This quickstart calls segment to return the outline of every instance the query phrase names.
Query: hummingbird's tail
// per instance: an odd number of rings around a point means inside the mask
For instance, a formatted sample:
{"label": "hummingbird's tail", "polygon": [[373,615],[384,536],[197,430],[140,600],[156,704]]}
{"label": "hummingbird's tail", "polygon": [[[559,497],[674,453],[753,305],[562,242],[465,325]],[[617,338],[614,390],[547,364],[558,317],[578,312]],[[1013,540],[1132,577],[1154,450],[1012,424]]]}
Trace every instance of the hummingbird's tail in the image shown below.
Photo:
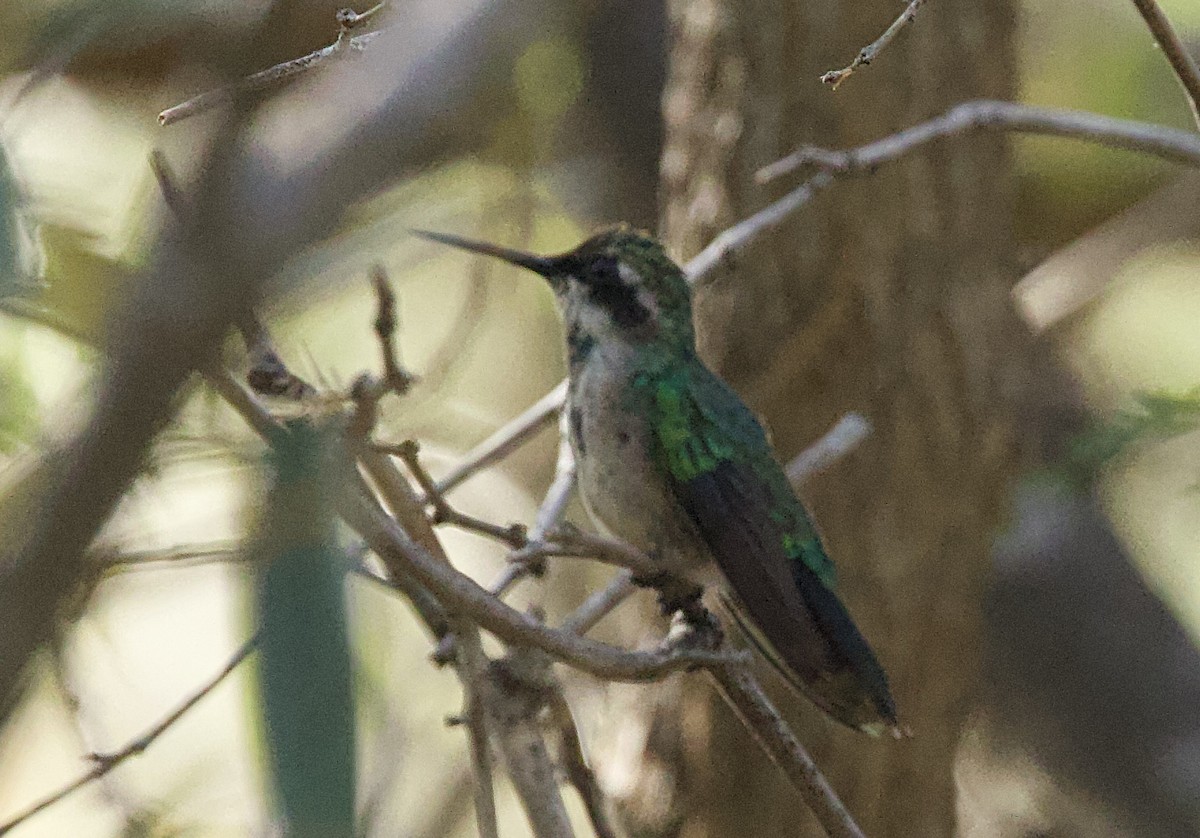
{"label": "hummingbird's tail", "polygon": [[826,658],[830,665],[806,678],[800,674],[806,667],[790,664],[758,627],[750,610],[729,590],[720,590],[717,595],[722,609],[743,635],[771,665],[790,688],[803,695],[839,723],[874,736],[880,736],[886,733],[898,738],[908,735],[898,721],[895,706],[883,671],[837,597],[814,576],[811,586],[801,586],[801,592],[827,642]]}

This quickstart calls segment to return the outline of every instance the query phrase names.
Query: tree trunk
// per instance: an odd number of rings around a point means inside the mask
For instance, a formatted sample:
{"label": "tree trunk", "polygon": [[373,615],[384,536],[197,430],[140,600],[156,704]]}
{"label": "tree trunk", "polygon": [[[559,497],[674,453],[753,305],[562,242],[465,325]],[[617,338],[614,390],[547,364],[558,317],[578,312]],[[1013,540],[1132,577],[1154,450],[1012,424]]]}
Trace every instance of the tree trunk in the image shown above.
{"label": "tree trunk", "polygon": [[[816,438],[847,410],[867,414],[876,431],[865,445],[804,489],[840,570],[842,595],[890,674],[901,717],[914,735],[906,741],[882,741],[833,726],[805,703],[786,701],[803,740],[871,837],[951,835],[955,822],[954,755],[961,728],[975,702],[981,634],[981,596],[989,568],[988,551],[1018,461],[1012,410],[1030,364],[1027,337],[1010,308],[1009,291],[1016,278],[1010,216],[1013,189],[1005,143],[996,136],[943,142],[856,182],[843,181],[761,242],[701,292],[696,305],[702,352],[764,417],[785,459]],[[804,143],[843,148],[883,136],[973,97],[1012,98],[1014,2],[931,4],[879,57],[834,92],[817,80],[821,72],[843,66],[886,28],[902,7],[894,0],[671,0],[672,52],[664,102],[666,133],[662,167],[663,235],[675,254],[688,258],[720,230],[761,208],[790,185],[756,186],[753,172]],[[817,828],[800,802],[701,678],[684,681],[684,708],[671,705],[654,729],[675,731],[679,741],[664,748],[662,735],[649,738],[658,765],[673,760],[676,817],[651,823],[630,805],[625,812],[635,830],[688,835],[798,835]]]}

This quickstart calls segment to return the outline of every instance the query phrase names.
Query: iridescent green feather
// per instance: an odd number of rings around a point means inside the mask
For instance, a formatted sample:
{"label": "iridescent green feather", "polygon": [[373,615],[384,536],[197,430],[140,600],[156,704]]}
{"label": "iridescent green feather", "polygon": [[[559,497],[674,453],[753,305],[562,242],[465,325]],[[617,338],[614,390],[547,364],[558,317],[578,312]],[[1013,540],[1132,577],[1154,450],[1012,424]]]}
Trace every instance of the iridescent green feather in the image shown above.
{"label": "iridescent green feather", "polygon": [[748,468],[771,503],[767,514],[789,558],[803,562],[829,587],[836,585],[835,569],[821,543],[813,523],[793,493],[759,422],[730,389],[699,363],[681,364],[676,361],[670,364],[649,362],[635,375],[633,392],[651,418],[658,446],[654,453],[676,482],[684,484],[713,471],[726,460]]}

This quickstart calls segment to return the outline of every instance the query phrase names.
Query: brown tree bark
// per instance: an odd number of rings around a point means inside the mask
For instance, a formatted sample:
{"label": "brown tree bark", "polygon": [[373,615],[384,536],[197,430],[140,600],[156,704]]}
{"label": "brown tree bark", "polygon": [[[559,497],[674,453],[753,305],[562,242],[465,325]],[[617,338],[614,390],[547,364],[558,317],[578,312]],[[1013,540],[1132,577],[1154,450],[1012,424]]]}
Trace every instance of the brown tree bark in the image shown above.
{"label": "brown tree bark", "polygon": [[[804,490],[840,569],[842,595],[889,672],[903,721],[914,734],[905,742],[881,741],[835,727],[802,701],[789,702],[798,732],[870,836],[935,836],[952,834],[955,822],[954,755],[961,728],[975,701],[981,634],[981,595],[989,568],[988,551],[1017,463],[1014,405],[1032,364],[1025,332],[1010,309],[1009,290],[1017,277],[1010,220],[1013,186],[1003,139],[977,137],[944,143],[859,181],[842,182],[761,242],[701,292],[696,303],[702,352],[765,418],[784,457],[812,441],[848,409],[866,413],[876,430],[867,444]],[[878,138],[973,97],[1011,98],[1014,87],[1012,2],[931,4],[871,66],[862,68],[835,93],[817,80],[821,72],[843,66],[890,23],[901,8],[892,0],[671,0],[672,53],[664,101],[666,132],[661,184],[663,237],[679,257],[690,257],[718,231],[756,211],[787,187],[755,185],[753,173],[803,143],[839,148]],[[672,766],[673,817],[648,817],[631,797],[624,810],[635,832],[717,836],[809,834],[817,826],[707,685],[694,678],[684,684],[684,707],[665,701],[647,746],[646,765]]]}

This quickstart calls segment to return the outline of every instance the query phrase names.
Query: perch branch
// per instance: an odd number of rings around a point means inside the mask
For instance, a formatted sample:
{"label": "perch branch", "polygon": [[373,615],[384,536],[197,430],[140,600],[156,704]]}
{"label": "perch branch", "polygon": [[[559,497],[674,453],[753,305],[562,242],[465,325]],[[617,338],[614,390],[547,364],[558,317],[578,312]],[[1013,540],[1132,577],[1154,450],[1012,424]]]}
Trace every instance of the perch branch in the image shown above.
{"label": "perch branch", "polygon": [[[725,662],[731,657],[728,653],[662,646],[655,650],[632,652],[548,627],[503,603],[467,576],[438,562],[416,543],[391,519],[358,498],[345,506],[343,516],[377,554],[407,566],[415,580],[423,585],[452,612],[468,615],[483,628],[514,646],[532,646],[575,668],[601,678],[617,681],[641,681],[652,680],[673,671]],[[742,654],[734,654],[732,658],[741,659]]]}
{"label": "perch branch", "polygon": [[1193,118],[1200,129],[1200,68],[1195,60],[1191,57],[1171,23],[1155,0],[1132,0],[1168,61],[1188,100]]}
{"label": "perch branch", "polygon": [[25,821],[85,786],[108,774],[128,759],[141,755],[163,734],[226,679],[257,647],[258,638],[256,634],[242,645],[219,672],[167,715],[141,735],[117,751],[105,754],[92,754],[88,757],[94,764],[92,769],[71,783],[28,808],[0,826],[0,837],[7,834]]}
{"label": "perch branch", "polygon": [[841,69],[826,72],[819,78],[823,83],[831,85],[834,90],[860,67],[869,65],[881,51],[891,43],[903,28],[915,20],[916,12],[926,0],[911,0],[904,10],[877,40],[862,49],[848,66]]}
{"label": "perch branch", "polygon": [[[468,576],[439,561],[371,500],[365,486],[356,487],[352,479],[348,491],[339,494],[339,515],[387,565],[390,574],[404,570],[404,576],[453,613],[469,615],[472,620],[510,645],[530,645],[583,672],[616,681],[647,681],[674,671],[729,661],[729,654],[664,646],[652,651],[631,652],[547,627],[501,602]],[[208,381],[268,442],[284,429],[229,375],[209,376]],[[734,654],[732,659],[741,659],[742,655]]]}

